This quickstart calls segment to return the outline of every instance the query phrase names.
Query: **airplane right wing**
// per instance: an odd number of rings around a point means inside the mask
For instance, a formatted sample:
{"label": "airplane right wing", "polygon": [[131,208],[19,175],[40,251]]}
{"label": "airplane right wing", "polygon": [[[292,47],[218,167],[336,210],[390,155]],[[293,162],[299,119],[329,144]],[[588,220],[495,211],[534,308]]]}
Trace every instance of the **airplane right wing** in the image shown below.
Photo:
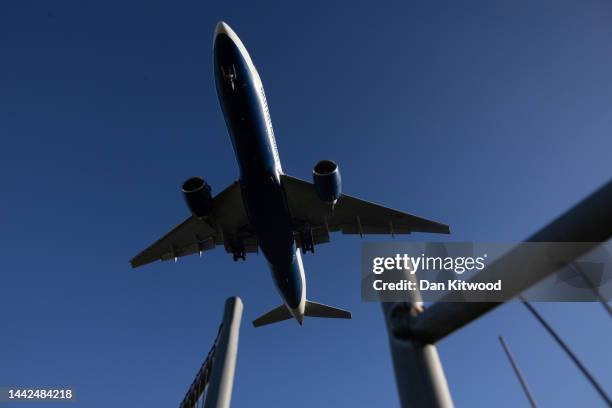
{"label": "airplane right wing", "polygon": [[450,230],[448,225],[443,224],[389,208],[345,194],[341,195],[332,212],[329,205],[319,199],[312,183],[286,175],[282,175],[282,181],[286,191],[288,206],[298,230],[309,231],[314,245],[329,241],[329,232],[340,231],[344,234],[390,234],[408,234],[412,232],[423,232],[449,234]]}
{"label": "airplane right wing", "polygon": [[235,182],[216,196],[213,200],[213,205],[210,216],[206,220],[191,216],[132,259],[130,262],[133,268],[159,260],[165,261],[213,249],[218,245],[224,245],[227,252],[241,251],[246,252],[257,252],[257,239],[249,222],[243,205],[241,191],[239,183]]}

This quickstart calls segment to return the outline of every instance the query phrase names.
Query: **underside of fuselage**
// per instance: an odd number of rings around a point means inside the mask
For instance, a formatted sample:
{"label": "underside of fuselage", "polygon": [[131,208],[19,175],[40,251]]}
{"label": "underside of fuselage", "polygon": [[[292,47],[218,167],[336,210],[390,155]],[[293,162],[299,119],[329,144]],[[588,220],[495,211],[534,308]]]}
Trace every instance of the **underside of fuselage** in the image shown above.
{"label": "underside of fuselage", "polygon": [[277,154],[272,127],[261,81],[248,53],[235,33],[225,23],[219,23],[215,31],[214,46],[214,69],[217,92],[240,170],[240,181],[244,203],[248,217],[257,234],[258,244],[269,264],[274,281],[285,303],[293,316],[301,323],[304,315],[305,293],[305,283],[300,253],[295,243],[291,216],[289,212],[284,191],[280,182],[281,169]]}

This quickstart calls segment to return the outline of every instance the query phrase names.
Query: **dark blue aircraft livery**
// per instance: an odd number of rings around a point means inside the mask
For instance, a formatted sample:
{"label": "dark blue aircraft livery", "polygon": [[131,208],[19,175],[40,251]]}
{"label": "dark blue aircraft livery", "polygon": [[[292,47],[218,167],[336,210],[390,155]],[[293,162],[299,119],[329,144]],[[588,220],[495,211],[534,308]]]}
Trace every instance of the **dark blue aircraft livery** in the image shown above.
{"label": "dark blue aircraft livery", "polygon": [[345,234],[405,234],[413,232],[449,233],[449,226],[374,204],[342,193],[340,173],[337,164],[324,159],[314,166],[312,183],[283,174],[262,82],[250,56],[239,38],[227,24],[219,22],[214,33],[214,70],[217,93],[240,170],[240,179],[213,198],[208,184],[201,177],[193,177],[184,182],[182,191],[192,215],[155,243],[131,260],[132,267],[136,267],[158,260],[168,260],[209,250],[221,245],[237,260],[246,258],[246,253],[262,251],[269,264],[273,278],[284,303],[252,322],[255,327],[294,318],[302,325],[304,317],[351,318],[350,312],[307,300],[305,278],[301,252],[314,252],[315,246],[329,241],[329,233],[339,231]]}

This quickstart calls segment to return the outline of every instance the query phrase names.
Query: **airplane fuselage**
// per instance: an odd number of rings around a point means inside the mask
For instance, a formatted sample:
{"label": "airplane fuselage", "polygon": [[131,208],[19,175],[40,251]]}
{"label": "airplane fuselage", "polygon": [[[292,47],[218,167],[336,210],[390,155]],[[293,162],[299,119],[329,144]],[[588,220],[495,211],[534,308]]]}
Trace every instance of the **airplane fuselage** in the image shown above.
{"label": "airplane fuselage", "polygon": [[245,47],[235,33],[225,23],[219,23],[215,31],[214,44],[214,73],[217,92],[239,167],[243,201],[250,221],[256,232],[259,246],[269,264],[274,281],[284,301],[291,313],[301,324],[304,316],[306,293],[305,279],[300,250],[296,246],[291,216],[280,177],[282,170],[263,86],[260,78]]}

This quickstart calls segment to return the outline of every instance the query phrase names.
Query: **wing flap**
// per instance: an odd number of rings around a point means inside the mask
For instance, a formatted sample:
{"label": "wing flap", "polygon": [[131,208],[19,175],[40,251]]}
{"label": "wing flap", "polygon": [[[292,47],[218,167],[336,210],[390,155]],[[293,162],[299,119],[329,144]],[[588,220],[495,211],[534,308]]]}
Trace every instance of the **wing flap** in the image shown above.
{"label": "wing flap", "polygon": [[336,205],[332,219],[332,223],[338,223],[343,233],[348,234],[404,234],[413,232],[450,233],[449,227],[447,225],[382,206],[371,202],[347,195],[343,194]]}
{"label": "wing flap", "polygon": [[195,217],[191,216],[184,221],[169,232],[160,239],[144,250],[130,261],[134,268],[145,264],[159,260],[169,260],[202,251],[213,249],[215,245],[214,241],[215,231],[208,223]]}

